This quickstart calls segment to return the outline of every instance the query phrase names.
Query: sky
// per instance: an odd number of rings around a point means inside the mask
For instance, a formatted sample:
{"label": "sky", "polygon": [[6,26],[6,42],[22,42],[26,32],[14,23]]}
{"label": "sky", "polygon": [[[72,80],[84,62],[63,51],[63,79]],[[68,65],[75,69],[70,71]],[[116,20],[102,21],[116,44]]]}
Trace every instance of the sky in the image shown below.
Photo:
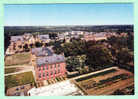
{"label": "sky", "polygon": [[124,4],[49,4],[33,5],[35,4],[29,5],[5,5],[4,8],[4,25],[7,26],[50,26],[55,25],[53,26],[60,25],[109,25],[132,24],[134,23],[134,19],[133,4],[126,3]]}

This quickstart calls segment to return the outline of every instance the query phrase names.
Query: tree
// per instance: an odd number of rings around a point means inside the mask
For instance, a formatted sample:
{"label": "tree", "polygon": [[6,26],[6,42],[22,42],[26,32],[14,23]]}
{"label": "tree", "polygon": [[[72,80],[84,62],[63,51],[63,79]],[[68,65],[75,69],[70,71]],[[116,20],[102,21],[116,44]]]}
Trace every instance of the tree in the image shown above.
{"label": "tree", "polygon": [[23,46],[24,50],[28,52],[29,50],[28,44],[26,44]]}
{"label": "tree", "polygon": [[63,49],[61,45],[63,43],[60,41],[55,41],[53,49],[56,54],[60,54],[63,53]]}
{"label": "tree", "polygon": [[90,46],[87,50],[86,57],[87,55],[87,60],[86,60],[88,65],[92,68],[96,68],[95,69],[99,68],[103,68],[109,65],[112,65],[113,63],[113,57],[109,49],[105,47],[105,46],[101,44],[97,44],[97,45]]}
{"label": "tree", "polygon": [[76,71],[77,69],[80,65],[79,60],[74,56],[70,57],[68,57],[66,61],[67,67],[68,70],[71,71]]}
{"label": "tree", "polygon": [[127,44],[129,45],[127,45],[129,49],[134,50],[134,37],[132,33],[129,33],[128,37],[127,38]]}
{"label": "tree", "polygon": [[134,60],[134,57],[132,56],[134,56],[132,52],[130,52],[128,48],[122,48],[117,54],[116,58],[117,58],[119,66],[121,64],[128,64],[126,63],[130,62]]}
{"label": "tree", "polygon": [[72,56],[68,57],[66,61],[67,65],[67,69],[71,71],[81,70],[79,69],[84,68],[85,64],[86,56],[84,55],[80,56]]}
{"label": "tree", "polygon": [[36,42],[35,45],[37,47],[41,47],[42,45],[42,43],[38,42]]}
{"label": "tree", "polygon": [[124,95],[126,94],[119,89],[118,89],[112,94],[115,95]]}
{"label": "tree", "polygon": [[128,46],[127,41],[127,37],[117,37],[111,36],[113,37],[108,38],[108,43],[111,45],[113,45],[111,46],[117,49],[120,49],[124,47],[127,47]]}

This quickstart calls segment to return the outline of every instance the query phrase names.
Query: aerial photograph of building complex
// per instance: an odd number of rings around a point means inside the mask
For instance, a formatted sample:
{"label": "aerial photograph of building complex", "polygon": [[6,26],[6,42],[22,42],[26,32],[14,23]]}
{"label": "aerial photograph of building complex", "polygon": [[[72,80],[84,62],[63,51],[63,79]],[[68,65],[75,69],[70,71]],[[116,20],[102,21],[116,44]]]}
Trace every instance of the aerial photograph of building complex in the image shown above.
{"label": "aerial photograph of building complex", "polygon": [[8,4],[4,6],[4,49],[4,59],[5,63],[4,67],[5,75],[5,95],[8,96],[87,96],[110,95],[135,95],[134,80],[134,35],[133,4],[129,3],[112,4],[104,3],[102,4],[38,4],[26,5],[19,4],[21,5]]}

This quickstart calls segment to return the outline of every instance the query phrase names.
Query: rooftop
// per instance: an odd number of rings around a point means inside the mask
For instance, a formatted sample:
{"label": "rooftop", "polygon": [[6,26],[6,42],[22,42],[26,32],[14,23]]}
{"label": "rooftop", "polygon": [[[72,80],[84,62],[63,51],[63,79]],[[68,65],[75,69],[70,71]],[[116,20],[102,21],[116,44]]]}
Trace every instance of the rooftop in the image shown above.
{"label": "rooftop", "polygon": [[38,38],[43,41],[47,40],[48,38],[49,40],[49,35],[38,35]]}
{"label": "rooftop", "polygon": [[[72,95],[72,93],[77,92],[79,89],[72,83],[68,80],[65,81],[53,84],[48,86],[37,88],[32,88],[32,89],[27,92],[30,93],[31,96],[63,96]],[[81,94],[83,94],[82,91]]]}
{"label": "rooftop", "polygon": [[24,41],[23,36],[11,36],[11,41],[15,42],[19,40],[23,42]]}
{"label": "rooftop", "polygon": [[42,56],[52,56],[53,54],[52,50],[49,48],[43,47],[39,47],[41,48],[33,48],[32,50],[32,54],[35,54],[37,57]]}
{"label": "rooftop", "polygon": [[53,54],[52,56],[41,57],[36,59],[36,62],[37,66],[41,66],[45,64],[51,64],[55,63],[64,62],[65,60],[64,56],[60,55]]}

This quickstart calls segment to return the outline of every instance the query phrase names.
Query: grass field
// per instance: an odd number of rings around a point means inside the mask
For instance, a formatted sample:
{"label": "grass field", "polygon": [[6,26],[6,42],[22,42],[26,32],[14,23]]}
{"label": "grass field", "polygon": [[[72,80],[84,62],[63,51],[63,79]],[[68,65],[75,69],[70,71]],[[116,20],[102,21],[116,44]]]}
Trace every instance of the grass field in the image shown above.
{"label": "grass field", "polygon": [[5,70],[5,74],[16,72],[18,70],[15,68],[6,68]]}
{"label": "grass field", "polygon": [[10,75],[5,77],[5,85],[8,89],[9,88],[17,86],[27,84],[36,82],[34,80],[34,78],[32,72],[27,72],[23,73],[14,75]]}
{"label": "grass field", "polygon": [[5,59],[5,65],[8,66],[14,65],[27,64],[30,62],[30,53],[29,52],[26,52],[22,53],[18,53],[10,56],[6,56]]}

